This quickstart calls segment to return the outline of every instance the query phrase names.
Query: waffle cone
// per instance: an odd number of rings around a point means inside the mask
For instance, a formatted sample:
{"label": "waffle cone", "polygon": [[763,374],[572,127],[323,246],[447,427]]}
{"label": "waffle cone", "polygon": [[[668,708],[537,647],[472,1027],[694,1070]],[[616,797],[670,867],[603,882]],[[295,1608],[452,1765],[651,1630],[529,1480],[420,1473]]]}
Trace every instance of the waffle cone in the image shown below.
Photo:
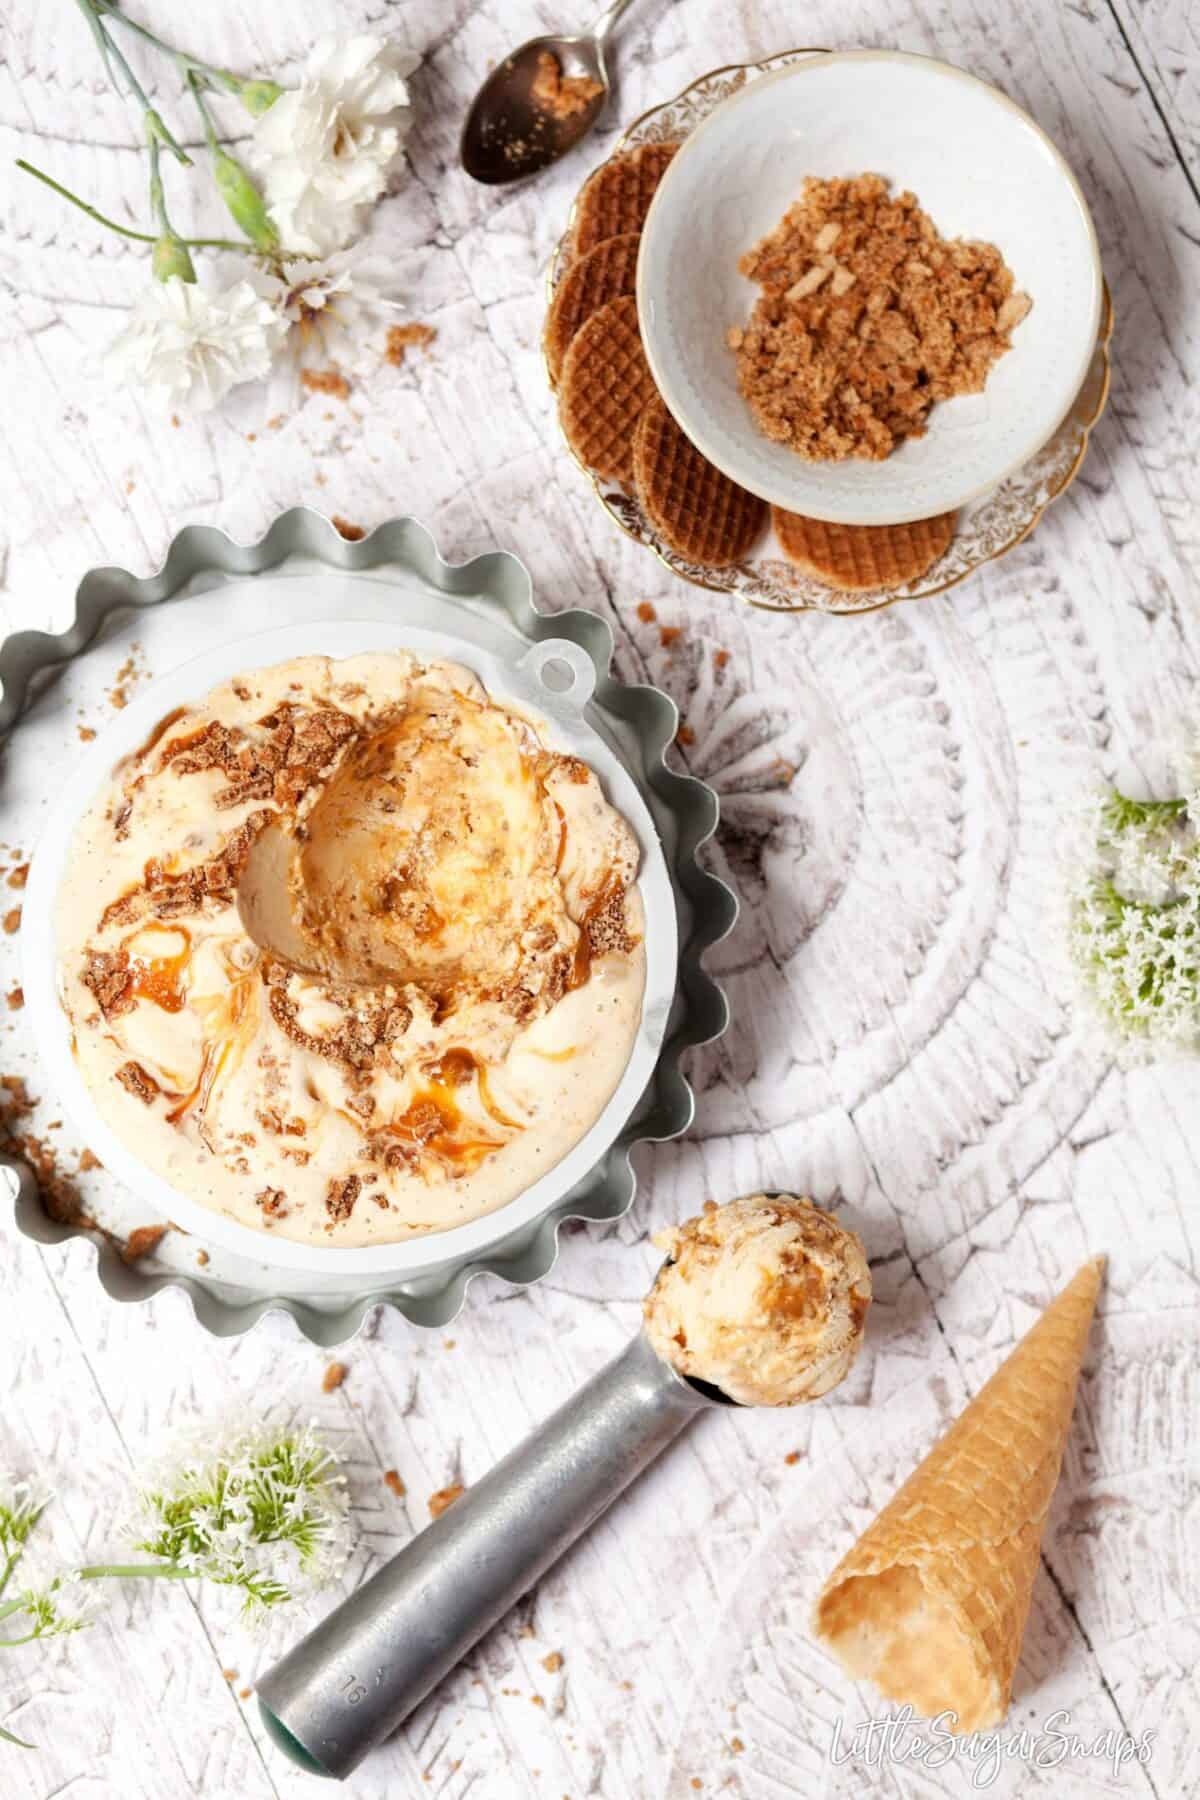
{"label": "waffle cone", "polygon": [[1083,1266],[834,1570],[819,1596],[813,1628],[853,1676],[872,1680],[884,1696],[928,1718],[951,1709],[961,1732],[994,1727],[1006,1714],[1039,1558],[1043,1528],[1061,1467],[1082,1359],[1103,1270],[1102,1257]]}

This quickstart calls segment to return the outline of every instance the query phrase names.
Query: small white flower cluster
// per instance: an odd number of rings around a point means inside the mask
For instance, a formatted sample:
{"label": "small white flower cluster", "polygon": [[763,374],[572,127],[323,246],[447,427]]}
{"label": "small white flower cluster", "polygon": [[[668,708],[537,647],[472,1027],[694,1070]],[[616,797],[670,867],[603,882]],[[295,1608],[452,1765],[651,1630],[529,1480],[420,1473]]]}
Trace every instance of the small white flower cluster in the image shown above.
{"label": "small white flower cluster", "polygon": [[96,1590],[83,1580],[78,1571],[64,1571],[42,1588],[29,1587],[16,1595],[11,1610],[0,1627],[1,1643],[10,1644],[68,1635],[87,1628],[101,1609],[101,1602]]}
{"label": "small white flower cluster", "polygon": [[203,411],[216,407],[234,386],[262,378],[281,354],[303,350],[315,334],[327,356],[336,337],[347,338],[371,318],[397,309],[384,260],[347,247],[362,232],[369,207],[384,193],[412,117],[406,80],[417,60],[374,36],[318,41],[310,54],[298,89],[281,91],[256,120],[253,153],[279,246],[210,289],[176,275],[150,284],[104,359],[107,379],[142,389],[154,403]]}
{"label": "small white flower cluster", "polygon": [[53,1497],[50,1491],[33,1482],[0,1475],[0,1645],[6,1646],[70,1633],[84,1628],[97,1609],[96,1601],[74,1570],[60,1573],[43,1586],[26,1585],[14,1594],[9,1585],[36,1525]]}
{"label": "small white flower cluster", "polygon": [[2,1593],[23,1554],[30,1535],[52,1497],[52,1493],[29,1481],[0,1475],[0,1593]]}
{"label": "small white flower cluster", "polygon": [[311,1425],[289,1429],[269,1423],[250,1429],[236,1424],[214,1438],[212,1429],[177,1443],[160,1464],[139,1482],[137,1514],[129,1531],[135,1546],[196,1577],[243,1590],[248,1614],[324,1588],[343,1571],[351,1549],[346,1494],[336,1455],[322,1443]]}
{"label": "small white flower cluster", "polygon": [[1135,801],[1116,791],[1090,799],[1077,824],[1074,856],[1068,873],[1069,951],[1085,999],[1112,1046],[1124,1057],[1164,1050],[1192,1052],[1200,1048],[1200,840],[1195,821],[1200,820],[1200,791],[1190,767],[1187,793],[1171,801]]}

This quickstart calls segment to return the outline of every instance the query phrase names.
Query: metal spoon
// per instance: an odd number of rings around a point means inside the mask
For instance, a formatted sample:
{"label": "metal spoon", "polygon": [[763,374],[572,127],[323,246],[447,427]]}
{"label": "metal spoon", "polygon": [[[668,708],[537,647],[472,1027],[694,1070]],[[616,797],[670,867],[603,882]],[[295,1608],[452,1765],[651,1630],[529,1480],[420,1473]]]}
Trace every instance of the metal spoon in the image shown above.
{"label": "metal spoon", "polygon": [[[631,0],[614,0],[586,35],[537,37],[524,44],[497,65],[478,92],[463,127],[459,156],[468,175],[487,185],[505,184],[542,170],[571,150],[592,128],[611,95],[604,51],[611,32]],[[558,113],[539,103],[532,90],[547,55],[556,61],[563,81],[579,79],[595,84],[597,89],[581,102],[577,110]]]}

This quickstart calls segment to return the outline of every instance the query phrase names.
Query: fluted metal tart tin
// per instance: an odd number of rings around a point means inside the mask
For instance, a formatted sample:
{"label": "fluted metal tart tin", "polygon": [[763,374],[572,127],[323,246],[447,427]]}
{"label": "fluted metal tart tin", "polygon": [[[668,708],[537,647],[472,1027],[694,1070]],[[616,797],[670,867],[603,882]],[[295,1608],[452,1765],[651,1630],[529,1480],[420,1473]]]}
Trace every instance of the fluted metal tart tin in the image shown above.
{"label": "fluted metal tart tin", "polygon": [[[421,1325],[441,1326],[459,1310],[471,1277],[489,1271],[521,1285],[540,1279],[554,1263],[559,1228],[565,1219],[612,1220],[628,1210],[636,1186],[629,1153],[637,1142],[675,1137],[691,1123],[694,1097],[678,1066],[681,1051],[719,1035],[727,1020],[723,996],[700,966],[701,953],[730,929],[737,907],[727,887],[699,867],[695,853],[716,827],[717,801],[705,784],[667,769],[664,753],[679,724],[675,705],[656,688],[622,684],[611,675],[612,637],[605,621],[583,610],[544,615],[535,607],[529,574],[515,556],[496,550],[457,565],[443,561],[428,530],[412,518],[389,521],[360,541],[348,542],[320,515],[298,508],[279,517],[258,544],[240,547],[216,529],[190,526],[175,538],[159,573],[142,579],[116,569],[93,570],[78,587],[75,623],[61,635],[21,632],[0,645],[0,730],[9,745],[10,787],[25,780],[19,759],[62,736],[67,703],[50,683],[57,668],[87,659],[89,648],[123,628],[161,637],[156,684],[59,775],[26,889],[25,986],[41,1053],[39,1080],[95,1135],[53,999],[51,905],[75,819],[149,709],[198,696],[224,674],[304,653],[343,655],[383,646],[460,659],[475,668],[497,699],[514,699],[547,720],[560,741],[585,755],[638,833],[642,849],[641,889],[647,908],[647,991],[638,1043],[618,1093],[578,1148],[525,1195],[465,1226],[364,1252],[288,1247],[159,1194],[156,1207],[191,1230],[169,1233],[155,1261],[128,1264],[107,1237],[50,1218],[26,1166],[4,1157],[19,1230],[41,1244],[83,1235],[94,1247],[100,1283],[117,1302],[141,1301],[170,1284],[188,1293],[199,1323],[217,1335],[238,1334],[271,1309],[289,1311],[312,1341],[328,1346],[352,1336],[373,1304],[390,1304]],[[136,1159],[101,1139],[107,1185],[121,1173],[146,1206],[155,1204]],[[169,635],[155,609],[170,601]]]}

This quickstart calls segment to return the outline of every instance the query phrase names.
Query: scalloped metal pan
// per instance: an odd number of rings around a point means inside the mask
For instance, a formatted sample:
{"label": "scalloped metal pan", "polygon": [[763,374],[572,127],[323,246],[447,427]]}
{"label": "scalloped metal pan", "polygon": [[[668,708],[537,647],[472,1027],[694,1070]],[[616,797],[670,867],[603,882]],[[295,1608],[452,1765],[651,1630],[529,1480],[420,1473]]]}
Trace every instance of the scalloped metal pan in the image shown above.
{"label": "scalloped metal pan", "polygon": [[[675,895],[680,936],[676,991],[661,1057],[628,1123],[592,1171],[542,1213],[469,1258],[451,1258],[431,1272],[386,1284],[332,1280],[316,1291],[293,1285],[283,1272],[242,1269],[215,1255],[203,1273],[126,1263],[107,1239],[52,1219],[41,1203],[33,1176],[25,1164],[0,1156],[13,1191],[16,1224],[25,1236],[44,1245],[82,1237],[93,1247],[99,1281],[113,1301],[136,1304],[171,1285],[187,1293],[199,1324],[217,1336],[239,1335],[269,1311],[288,1311],[311,1341],[329,1347],[355,1334],[373,1305],[391,1305],[417,1324],[440,1327],[461,1308],[470,1279],[486,1271],[522,1286],[544,1277],[556,1260],[559,1227],[569,1218],[608,1222],[628,1211],[636,1188],[629,1154],[635,1144],[678,1137],[691,1123],[695,1101],[678,1064],[682,1051],[720,1036],[728,1020],[724,996],[700,966],[702,953],[732,927],[737,905],[728,888],[698,866],[697,851],[716,829],[717,798],[705,784],[667,769],[664,753],[678,726],[677,708],[659,689],[623,684],[610,673],[613,639],[605,621],[583,609],[545,615],[535,607],[530,576],[516,556],[495,550],[458,565],[445,562],[427,528],[412,518],[392,519],[358,542],[345,541],[328,520],[304,508],[281,514],[258,543],[243,547],[212,527],[188,527],[173,540],[161,570],[144,579],[111,567],[90,571],[77,590],[75,622],[61,635],[14,633],[0,647],[0,738],[7,739],[24,715],[38,719],[38,697],[63,666],[82,658],[120,616],[217,591],[212,607],[216,626],[220,589],[237,577],[318,568],[367,578],[374,586],[404,588],[411,619],[414,588],[423,596],[433,623],[440,598],[453,601],[491,628],[532,644],[548,638],[569,639],[587,654],[596,669],[595,709],[598,723],[637,782],[659,832]],[[274,584],[286,606],[287,583]]]}

